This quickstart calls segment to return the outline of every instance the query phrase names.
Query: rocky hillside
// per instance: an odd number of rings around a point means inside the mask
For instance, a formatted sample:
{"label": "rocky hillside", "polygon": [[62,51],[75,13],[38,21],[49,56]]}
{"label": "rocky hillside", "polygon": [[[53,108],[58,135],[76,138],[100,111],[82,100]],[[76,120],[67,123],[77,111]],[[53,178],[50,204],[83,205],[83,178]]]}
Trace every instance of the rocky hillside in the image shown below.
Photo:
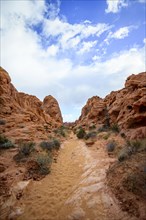
{"label": "rocky hillside", "polygon": [[18,92],[11,82],[10,76],[4,69],[0,67],[0,133],[1,133],[8,137],[15,140],[16,142],[21,140],[30,141],[37,139],[46,139],[48,135],[53,129],[61,126],[63,122],[61,112],[58,104],[55,98],[50,95],[44,98],[42,103],[37,97],[20,92]]}
{"label": "rocky hillside", "polygon": [[105,126],[111,126],[116,124],[120,129],[122,133],[123,133],[128,137],[132,139],[138,138],[142,138],[146,137],[146,72],[135,75],[133,74],[126,79],[125,88],[121,89],[122,90],[112,92],[103,99],[102,99],[97,96],[90,98],[85,105],[82,110],[81,115],[78,121],[76,121],[76,126],[90,127],[94,126],[98,127]]}

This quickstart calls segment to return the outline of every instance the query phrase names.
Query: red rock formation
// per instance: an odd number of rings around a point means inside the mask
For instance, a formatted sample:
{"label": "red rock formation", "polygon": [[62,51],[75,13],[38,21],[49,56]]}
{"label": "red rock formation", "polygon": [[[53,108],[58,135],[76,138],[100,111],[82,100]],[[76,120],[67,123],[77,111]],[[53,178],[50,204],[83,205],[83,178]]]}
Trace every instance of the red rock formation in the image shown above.
{"label": "red rock formation", "polygon": [[106,106],[103,99],[97,96],[93,96],[92,98],[88,99],[87,103],[86,104],[83,108],[81,114],[81,115],[77,123],[83,126],[91,126],[93,122],[95,124],[97,124],[104,123],[105,119],[104,117],[105,113],[105,108]]}
{"label": "red rock formation", "polygon": [[142,138],[146,137],[146,72],[135,75],[133,74],[127,78],[124,88],[118,91],[112,92],[103,99],[96,97],[89,99],[87,103],[82,110],[81,115],[77,123],[79,125],[88,125],[92,122],[97,126],[102,123],[104,124],[108,116],[111,125],[115,123],[119,125],[120,129],[126,133],[128,137],[133,139],[136,138]]}
{"label": "red rock formation", "polygon": [[54,117],[56,121],[60,123],[62,123],[63,119],[62,118],[61,112],[57,101],[55,98],[50,95],[48,96],[46,96],[43,101],[43,108],[46,114],[50,115],[53,119]]}
{"label": "red rock formation", "polygon": [[0,67],[0,120],[6,123],[1,123],[0,128],[0,133],[5,133],[6,136],[14,138],[15,140],[18,139],[32,140],[36,138],[40,138],[42,139],[46,137],[48,132],[51,132],[52,129],[58,127],[63,123],[61,114],[59,106],[56,100],[51,96],[47,96],[42,103],[37,97],[20,92],[17,91],[11,82],[11,80],[8,74],[4,69]]}

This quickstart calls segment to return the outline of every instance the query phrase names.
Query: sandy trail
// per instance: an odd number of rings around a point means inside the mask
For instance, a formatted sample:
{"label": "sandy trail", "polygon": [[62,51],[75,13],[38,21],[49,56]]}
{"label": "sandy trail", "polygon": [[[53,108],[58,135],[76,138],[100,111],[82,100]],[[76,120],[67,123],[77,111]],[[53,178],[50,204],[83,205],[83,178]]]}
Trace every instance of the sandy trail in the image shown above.
{"label": "sandy trail", "polygon": [[23,213],[15,219],[22,220],[111,220],[123,220],[136,219],[130,217],[125,213],[121,211],[116,200],[107,187],[105,183],[106,171],[114,159],[109,158],[104,148],[104,145],[102,141],[96,142],[92,149],[87,147],[82,141],[78,140],[73,135],[68,140],[64,142],[60,151],[57,163],[53,163],[51,174],[47,176],[42,180],[38,182],[34,182],[29,185],[26,192],[17,205]]}

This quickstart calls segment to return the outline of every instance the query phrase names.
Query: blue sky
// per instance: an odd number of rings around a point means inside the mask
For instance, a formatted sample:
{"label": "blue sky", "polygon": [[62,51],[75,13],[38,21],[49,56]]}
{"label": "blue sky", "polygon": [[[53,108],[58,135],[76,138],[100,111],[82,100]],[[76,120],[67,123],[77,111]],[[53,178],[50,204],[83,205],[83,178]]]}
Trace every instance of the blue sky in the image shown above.
{"label": "blue sky", "polygon": [[52,94],[58,101],[63,115],[64,121],[73,121],[79,117],[81,110],[88,98],[97,95],[104,98],[111,91],[121,89],[124,85],[125,79],[132,73],[136,74],[145,70],[146,56],[145,52],[146,46],[146,4],[145,0],[82,0],[84,1],[75,0],[1,0],[1,26],[0,30],[1,38],[1,52],[0,65],[8,71],[11,77],[12,82],[19,91],[35,95],[42,100],[47,95]]}

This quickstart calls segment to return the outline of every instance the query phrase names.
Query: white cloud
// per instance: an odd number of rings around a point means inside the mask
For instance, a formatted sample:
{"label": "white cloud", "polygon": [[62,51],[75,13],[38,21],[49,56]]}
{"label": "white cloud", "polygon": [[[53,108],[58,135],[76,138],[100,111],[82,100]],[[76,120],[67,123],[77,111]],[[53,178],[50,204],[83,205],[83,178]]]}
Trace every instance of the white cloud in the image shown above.
{"label": "white cloud", "polygon": [[122,27],[118,29],[118,30],[114,32],[110,31],[106,39],[104,39],[104,41],[108,46],[110,41],[112,39],[124,39],[124,38],[129,36],[129,34],[132,30],[137,28],[137,26],[125,26],[127,27]]}
{"label": "white cloud", "polygon": [[88,20],[86,20],[85,19],[84,24],[91,24],[92,22]]}
{"label": "white cloud", "polygon": [[[145,48],[133,47],[129,50],[122,51],[117,54],[111,54],[111,58],[101,60],[99,54],[106,49],[102,47],[98,52],[96,48],[96,54],[92,54],[91,58],[93,62],[84,64],[82,63],[76,64],[72,58],[68,56],[62,56],[62,52],[61,47],[65,50],[72,48],[75,50],[75,57],[80,48],[83,53],[95,47],[100,35],[111,28],[111,26],[104,24],[96,24],[94,25],[87,22],[79,24],[70,24],[66,21],[61,20],[57,18],[53,20],[47,20],[43,14],[46,9],[46,6],[43,1],[35,1],[38,6],[34,7],[33,16],[30,9],[34,1],[24,1],[23,7],[16,8],[21,5],[19,4],[14,5],[9,0],[10,4],[3,2],[2,15],[3,16],[1,38],[1,64],[10,74],[13,83],[19,91],[24,91],[24,92],[36,95],[41,99],[45,96],[49,94],[53,95],[58,101],[61,106],[65,106],[63,113],[65,120],[69,120],[73,121],[80,114],[80,110],[75,110],[75,106],[80,106],[84,104],[88,98],[94,95],[104,96],[113,89],[118,89],[122,87],[125,80],[128,75],[144,71],[145,67]],[[55,40],[57,36],[56,42],[50,43],[45,49],[41,43],[42,37],[34,30],[27,27],[28,20],[35,24],[38,22],[44,22],[44,32],[45,36],[49,42],[50,36]],[[129,28],[126,28],[111,34],[113,38],[121,39],[129,34]],[[86,39],[90,36],[94,36],[97,40]],[[39,5],[40,3],[42,5],[40,10]],[[72,114],[68,111],[73,111]],[[21,19],[18,19],[20,15]]]}
{"label": "white cloud", "polygon": [[80,54],[82,54],[86,52],[89,52],[91,49],[92,48],[97,44],[97,41],[89,41],[87,42],[83,42],[82,45],[81,49],[77,52]]}
{"label": "white cloud", "polygon": [[61,20],[57,17],[56,19],[52,20],[45,19],[44,21],[43,30],[45,36],[47,37],[51,36],[55,37],[59,37],[59,43],[60,43],[62,48],[64,49],[68,49],[73,48],[79,44],[82,40],[86,39],[91,36],[94,36],[99,37],[106,31],[112,28],[113,27],[109,25],[104,23],[92,24],[86,22],[86,23],[75,24],[71,24],[65,21]]}
{"label": "white cloud", "polygon": [[92,58],[93,61],[100,61],[101,57],[100,56],[94,55]]}
{"label": "white cloud", "polygon": [[107,13],[118,13],[121,9],[121,8],[129,6],[128,5],[126,1],[127,0],[107,0],[107,2],[108,8],[104,11]]}
{"label": "white cloud", "polygon": [[59,50],[58,46],[54,45],[52,45],[48,47],[47,50],[47,56],[56,56],[58,51],[59,51]]}
{"label": "white cloud", "polygon": [[24,19],[25,21],[29,21],[29,24],[33,23],[33,24],[38,22],[43,19],[43,14],[46,10],[46,6],[44,1],[1,1],[1,27],[7,29],[14,27],[15,25],[19,23],[23,23]]}
{"label": "white cloud", "polygon": [[123,27],[121,28],[115,32],[116,33],[111,34],[111,38],[119,39],[123,39],[128,36],[130,31],[130,27]]}

